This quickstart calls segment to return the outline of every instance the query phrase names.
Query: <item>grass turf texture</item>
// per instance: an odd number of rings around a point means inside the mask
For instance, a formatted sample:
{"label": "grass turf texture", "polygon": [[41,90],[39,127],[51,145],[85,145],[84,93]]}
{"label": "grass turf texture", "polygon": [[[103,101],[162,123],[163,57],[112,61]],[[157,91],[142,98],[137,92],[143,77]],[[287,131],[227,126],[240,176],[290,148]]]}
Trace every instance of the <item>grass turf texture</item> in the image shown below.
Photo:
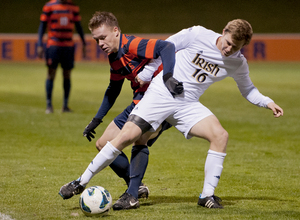
{"label": "grass turf texture", "polygon": [[[212,210],[196,206],[203,185],[204,165],[209,142],[195,138],[187,141],[176,129],[172,128],[163,134],[154,146],[150,148],[150,161],[143,181],[150,187],[150,196],[148,200],[140,200],[141,206],[138,210],[118,211],[111,211],[105,219],[299,219],[300,213],[299,187],[300,175],[299,145],[300,141],[299,111],[300,63],[250,63],[251,77],[254,83],[262,93],[269,96],[285,110],[284,116],[278,119],[273,118],[271,111],[251,105],[241,96],[233,80],[228,78],[211,86],[201,98],[201,102],[213,111],[230,135],[227,154],[221,179],[215,193],[223,199],[224,210]],[[72,89],[70,103],[73,113],[61,113],[62,99],[62,84],[61,69],[58,69],[53,96],[54,114],[45,115],[45,83],[46,67],[41,63],[0,63],[0,194],[0,213],[8,215],[15,219],[87,219],[79,208],[78,196],[64,201],[58,194],[60,186],[78,177],[86,168],[97,152],[94,146],[96,141],[89,143],[82,135],[83,130],[97,111],[108,83],[109,73],[109,65],[94,63],[77,63],[72,76]],[[114,174],[110,168],[106,168],[92,179],[88,186],[100,185],[109,190],[115,202],[126,189],[124,182]],[[96,131],[98,138],[111,120],[131,102],[132,94],[127,80],[121,94],[114,106]],[[124,152],[129,156],[131,150],[129,146]]]}

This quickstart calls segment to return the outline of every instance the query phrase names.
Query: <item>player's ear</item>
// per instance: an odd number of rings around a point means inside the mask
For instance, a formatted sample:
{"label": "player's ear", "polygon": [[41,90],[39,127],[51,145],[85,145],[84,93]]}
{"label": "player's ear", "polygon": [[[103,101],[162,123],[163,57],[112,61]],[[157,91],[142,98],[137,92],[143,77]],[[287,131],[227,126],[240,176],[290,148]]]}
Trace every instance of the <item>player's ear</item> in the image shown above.
{"label": "player's ear", "polygon": [[113,30],[115,34],[116,37],[118,37],[120,32],[118,28],[119,27],[114,27]]}

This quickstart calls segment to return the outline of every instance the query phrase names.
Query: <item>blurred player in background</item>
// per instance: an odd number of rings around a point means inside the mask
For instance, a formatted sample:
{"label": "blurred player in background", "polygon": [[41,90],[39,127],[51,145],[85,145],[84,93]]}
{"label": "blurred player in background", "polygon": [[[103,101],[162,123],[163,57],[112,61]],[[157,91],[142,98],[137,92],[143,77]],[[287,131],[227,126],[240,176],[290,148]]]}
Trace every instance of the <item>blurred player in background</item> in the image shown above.
{"label": "blurred player in background", "polygon": [[[249,69],[246,58],[240,53],[243,46],[249,44],[253,33],[251,25],[247,21],[239,19],[228,22],[223,30],[222,35],[201,26],[195,26],[181,31],[166,40],[175,44],[176,56],[176,63],[173,71],[166,73],[164,68],[152,81],[142,100],[133,109],[121,131],[115,138],[106,144],[90,164],[81,177],[80,184],[86,184],[92,176],[99,172],[113,161],[120,153],[124,148],[137,139],[147,131],[155,131],[162,121],[166,120],[175,127],[188,139],[192,137],[202,138],[210,142],[210,146],[205,163],[205,174],[203,190],[198,199],[198,205],[208,208],[224,208],[220,203],[220,198],[214,195],[214,191],[218,184],[223,168],[223,164],[226,154],[226,150],[228,138],[228,133],[222,126],[216,116],[207,108],[198,101],[200,97],[210,85],[227,77],[231,77],[235,80],[240,91],[243,97],[247,99],[252,104],[272,110],[273,115],[277,118],[283,115],[283,110],[268,97],[261,94],[253,84],[249,76]],[[183,83],[184,91],[179,94],[170,92],[167,79],[171,76]],[[153,70],[161,63],[156,62],[151,63]],[[139,74],[138,78],[147,73],[144,71]],[[150,70],[145,67],[145,70]]]}
{"label": "blurred player in background", "polygon": [[[165,41],[153,39],[144,39],[130,35],[122,34],[117,19],[112,13],[106,12],[96,12],[91,19],[89,23],[89,28],[93,37],[101,49],[108,54],[110,66],[110,82],[106,91],[101,105],[96,115],[84,130],[83,134],[90,141],[94,136],[96,127],[101,123],[103,118],[108,112],[114,104],[121,91],[125,79],[130,81],[133,92],[133,100],[131,104],[110,123],[100,138],[96,141],[96,148],[100,151],[106,143],[116,137],[125,123],[131,111],[141,99],[147,89],[149,84],[145,84],[142,80],[137,81],[137,75],[152,58],[156,58],[161,55],[165,60],[172,59],[175,55],[169,57],[163,55],[170,53],[174,53],[174,45]],[[114,210],[139,208],[139,203],[138,198],[144,197],[148,197],[149,189],[141,182],[148,164],[148,157],[149,153],[148,146],[152,145],[163,130],[167,129],[171,126],[166,122],[162,122],[162,127],[158,134],[153,134],[148,142],[148,136],[137,141],[132,148],[132,154],[130,164],[126,155],[122,152],[110,166],[118,176],[124,179],[128,187],[126,191],[113,206]],[[87,183],[79,186],[80,178],[62,187],[59,194],[65,199],[71,198],[75,194],[81,193]],[[170,61],[171,65],[163,67],[169,70],[173,68],[173,65]],[[150,78],[155,76],[152,71]],[[91,173],[95,172],[91,169]]]}
{"label": "blurred player in background", "polygon": [[48,69],[46,84],[46,99],[47,103],[46,114],[53,113],[52,98],[52,94],[55,76],[58,65],[60,63],[63,70],[63,80],[64,98],[62,112],[72,112],[68,105],[70,91],[71,89],[71,71],[74,66],[74,43],[72,39],[75,26],[81,38],[83,46],[83,57],[85,57],[85,42],[83,30],[80,22],[82,17],[79,14],[79,7],[74,4],[71,0],[52,0],[44,5],[42,13],[40,17],[40,24],[38,32],[38,46],[37,50],[39,58],[43,58],[44,51],[42,39],[45,32],[48,26],[48,36],[45,54],[46,62]]}

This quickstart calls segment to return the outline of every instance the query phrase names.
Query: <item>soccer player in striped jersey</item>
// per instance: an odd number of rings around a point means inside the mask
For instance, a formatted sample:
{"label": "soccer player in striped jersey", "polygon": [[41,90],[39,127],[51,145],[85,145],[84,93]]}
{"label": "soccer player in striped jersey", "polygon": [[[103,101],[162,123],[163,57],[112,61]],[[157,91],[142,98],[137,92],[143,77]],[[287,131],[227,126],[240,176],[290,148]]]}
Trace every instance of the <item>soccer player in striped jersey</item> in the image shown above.
{"label": "soccer player in striped jersey", "polygon": [[37,50],[39,58],[43,58],[44,50],[42,39],[45,32],[48,26],[48,36],[45,54],[46,62],[48,69],[46,83],[46,99],[47,103],[46,114],[53,113],[52,98],[52,94],[55,76],[58,65],[60,63],[63,70],[63,80],[64,98],[62,112],[71,112],[68,104],[71,87],[71,71],[74,66],[74,43],[72,39],[74,30],[75,27],[79,34],[83,45],[83,57],[85,57],[85,42],[84,35],[81,24],[81,17],[79,13],[80,8],[70,0],[51,0],[44,5],[40,19],[40,24],[38,32],[38,46]]}
{"label": "soccer player in striped jersey", "polygon": [[[104,145],[118,134],[127,120],[128,116],[137,103],[140,101],[149,85],[137,79],[138,74],[151,59],[161,57],[163,61],[165,71],[168,73],[172,71],[175,61],[175,52],[173,44],[165,41],[154,39],[144,39],[130,35],[122,34],[116,18],[112,13],[106,12],[96,12],[88,24],[93,37],[101,49],[108,54],[110,66],[110,82],[105,94],[101,105],[96,115],[85,129],[83,133],[90,142],[94,136],[96,127],[101,123],[103,118],[112,107],[120,92],[125,79],[129,80],[133,91],[133,101],[129,106],[110,123],[100,138],[96,142],[97,149],[101,152]],[[122,152],[110,166],[118,176],[123,178],[128,186],[127,190],[113,206],[114,210],[138,208],[139,204],[138,198],[145,196],[147,197],[149,192],[147,187],[141,184],[148,162],[148,157],[149,153],[148,146],[152,145],[163,130],[167,129],[171,126],[166,122],[162,122],[162,128],[156,134],[146,135],[137,140],[133,146],[130,165],[126,155]],[[80,194],[89,181],[98,172],[90,165],[80,178],[67,184],[60,189],[60,195],[65,199],[71,198],[75,194]],[[182,85],[169,75],[168,87],[174,94],[180,92]],[[151,79],[155,74],[151,73]]]}

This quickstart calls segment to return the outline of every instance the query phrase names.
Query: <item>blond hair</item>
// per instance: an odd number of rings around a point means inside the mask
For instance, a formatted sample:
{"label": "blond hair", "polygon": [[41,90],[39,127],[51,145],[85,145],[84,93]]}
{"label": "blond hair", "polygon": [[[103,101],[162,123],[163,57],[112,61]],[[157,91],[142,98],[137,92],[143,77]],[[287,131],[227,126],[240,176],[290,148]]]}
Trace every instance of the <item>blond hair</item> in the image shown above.
{"label": "blond hair", "polygon": [[245,20],[241,19],[236,19],[227,23],[227,24],[224,29],[224,33],[228,33],[232,34],[232,38],[238,41],[240,41],[245,40],[244,45],[248,45],[250,43],[253,33],[252,27],[251,27],[250,23]]}
{"label": "blond hair", "polygon": [[112,28],[116,27],[121,31],[119,26],[117,18],[110,12],[106,12],[96,11],[93,15],[89,22],[88,27],[90,31],[92,31],[97,28],[103,25],[104,24],[108,26],[108,27],[112,27]]}

